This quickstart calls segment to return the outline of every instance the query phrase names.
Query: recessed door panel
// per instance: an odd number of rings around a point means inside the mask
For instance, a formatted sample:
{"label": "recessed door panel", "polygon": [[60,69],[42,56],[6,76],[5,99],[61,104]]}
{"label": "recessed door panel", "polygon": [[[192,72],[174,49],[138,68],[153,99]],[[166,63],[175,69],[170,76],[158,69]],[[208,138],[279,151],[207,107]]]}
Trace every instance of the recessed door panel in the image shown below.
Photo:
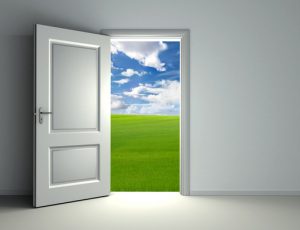
{"label": "recessed door panel", "polygon": [[52,62],[51,71],[52,88],[51,92],[52,104],[52,110],[53,114],[52,119],[52,129],[64,131],[73,130],[98,130],[99,105],[99,96],[98,92],[99,84],[99,48],[86,47],[81,44],[77,45],[65,43],[61,44],[57,42],[51,42],[51,50]]}
{"label": "recessed door panel", "polygon": [[95,180],[99,180],[99,158],[99,150],[98,146],[75,146],[71,147],[55,147],[50,149],[50,168],[51,182],[50,187],[74,184],[78,183],[91,182]]}

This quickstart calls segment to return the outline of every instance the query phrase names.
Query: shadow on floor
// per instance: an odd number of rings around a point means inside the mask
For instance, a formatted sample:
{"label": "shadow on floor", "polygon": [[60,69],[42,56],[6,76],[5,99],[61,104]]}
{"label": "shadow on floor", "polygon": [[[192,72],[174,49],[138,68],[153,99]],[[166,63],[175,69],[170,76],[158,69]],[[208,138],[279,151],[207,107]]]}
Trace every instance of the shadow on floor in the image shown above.
{"label": "shadow on floor", "polygon": [[0,196],[0,212],[5,210],[6,211],[9,209],[29,209],[33,208],[32,203],[33,196]]}

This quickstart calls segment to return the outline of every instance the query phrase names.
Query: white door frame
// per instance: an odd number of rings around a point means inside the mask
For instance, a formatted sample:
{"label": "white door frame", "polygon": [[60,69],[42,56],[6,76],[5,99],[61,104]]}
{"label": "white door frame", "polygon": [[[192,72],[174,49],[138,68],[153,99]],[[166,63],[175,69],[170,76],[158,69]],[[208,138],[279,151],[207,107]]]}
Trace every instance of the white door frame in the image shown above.
{"label": "white door frame", "polygon": [[180,47],[180,82],[181,86],[180,109],[180,194],[185,195],[190,195],[190,127],[190,77],[189,73],[190,57],[189,30],[185,29],[148,29],[144,30],[138,29],[104,29],[106,30],[101,30],[101,34],[107,35],[114,39],[179,39],[181,44]]}

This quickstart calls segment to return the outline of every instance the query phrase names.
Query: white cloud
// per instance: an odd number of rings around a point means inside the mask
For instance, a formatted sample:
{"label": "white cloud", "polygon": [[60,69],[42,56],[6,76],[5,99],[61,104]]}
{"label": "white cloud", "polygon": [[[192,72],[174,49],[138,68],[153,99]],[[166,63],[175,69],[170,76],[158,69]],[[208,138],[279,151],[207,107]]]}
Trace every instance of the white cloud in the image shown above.
{"label": "white cloud", "polygon": [[118,52],[117,47],[113,44],[115,43],[111,42],[111,53],[113,54],[117,54]]}
{"label": "white cloud", "polygon": [[112,82],[119,84],[120,85],[125,84],[129,82],[129,81],[128,77],[127,79],[123,79],[114,81]]}
{"label": "white cloud", "polygon": [[179,110],[180,92],[180,83],[177,81],[163,80],[157,82],[154,84],[141,84],[127,92],[124,92],[124,95],[128,96],[133,98],[140,99],[146,102],[145,104],[138,104],[130,105],[127,109],[127,113],[153,114],[178,114]]}
{"label": "white cloud", "polygon": [[126,69],[126,71],[121,72],[121,75],[128,77],[130,77],[134,75],[142,76],[148,73],[145,71],[138,72],[138,71],[131,69]]}
{"label": "white cloud", "polygon": [[179,106],[177,105],[165,105],[155,104],[149,103],[151,104],[135,104],[129,105],[125,112],[125,113],[130,114],[178,114],[179,112]]}
{"label": "white cloud", "polygon": [[146,42],[136,41],[132,42],[128,41],[112,41],[111,44],[111,53],[114,54],[119,53],[117,52],[122,52],[129,57],[138,61],[141,65],[154,68],[158,71],[166,71],[165,64],[164,62],[163,64],[159,58],[159,53],[167,49],[167,44],[162,42],[163,41],[151,42]]}
{"label": "white cloud", "polygon": [[125,95],[130,97],[143,99],[143,97],[150,93],[154,93],[155,94],[159,93],[159,91],[163,90],[160,88],[154,88],[153,85],[149,84],[144,84],[140,83],[139,86],[136,87],[131,89],[131,91],[125,91],[124,94]]}
{"label": "white cloud", "polygon": [[111,69],[119,70],[123,70],[123,68],[118,67],[114,66],[114,64],[115,63],[111,62]]}
{"label": "white cloud", "polygon": [[166,105],[174,104],[179,103],[180,95],[180,83],[177,81],[162,80],[162,81],[156,83],[155,86],[159,86],[162,88],[150,88],[149,91],[151,94],[148,95],[143,97],[144,100],[154,103],[158,103]]}
{"label": "white cloud", "polygon": [[126,109],[128,106],[124,103],[122,99],[124,98],[121,96],[112,94],[111,97],[111,108],[114,110],[122,109]]}

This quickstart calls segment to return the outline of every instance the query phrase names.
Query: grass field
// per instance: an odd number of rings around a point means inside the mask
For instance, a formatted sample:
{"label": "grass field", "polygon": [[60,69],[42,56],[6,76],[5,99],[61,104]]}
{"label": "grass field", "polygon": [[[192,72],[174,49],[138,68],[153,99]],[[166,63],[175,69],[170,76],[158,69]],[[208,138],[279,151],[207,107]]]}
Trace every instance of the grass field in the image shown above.
{"label": "grass field", "polygon": [[111,163],[112,167],[111,172],[111,191],[179,191],[179,116],[137,115],[112,115],[112,150]]}

